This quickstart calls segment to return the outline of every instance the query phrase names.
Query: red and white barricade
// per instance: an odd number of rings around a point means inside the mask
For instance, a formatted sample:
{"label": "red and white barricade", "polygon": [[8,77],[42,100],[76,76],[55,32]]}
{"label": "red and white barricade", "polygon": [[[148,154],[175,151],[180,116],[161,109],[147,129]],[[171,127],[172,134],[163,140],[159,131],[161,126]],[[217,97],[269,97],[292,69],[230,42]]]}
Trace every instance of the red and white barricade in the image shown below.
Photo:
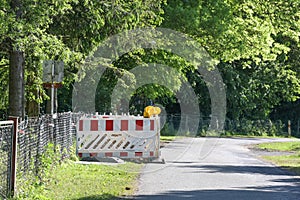
{"label": "red and white barricade", "polygon": [[144,118],[139,116],[107,115],[98,115],[91,117],[82,117],[77,124],[77,153],[80,158],[96,157],[94,158],[117,157],[122,159],[145,158],[158,158],[160,155],[159,145],[160,137],[160,121],[159,117]]}

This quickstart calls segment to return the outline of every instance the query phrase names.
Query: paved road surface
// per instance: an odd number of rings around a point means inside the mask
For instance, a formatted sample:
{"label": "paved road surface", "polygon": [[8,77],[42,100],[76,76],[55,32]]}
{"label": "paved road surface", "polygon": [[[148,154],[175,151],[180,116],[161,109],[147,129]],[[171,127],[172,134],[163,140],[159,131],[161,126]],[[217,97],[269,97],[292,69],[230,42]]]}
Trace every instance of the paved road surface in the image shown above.
{"label": "paved road surface", "polygon": [[295,176],[258,159],[255,154],[247,149],[247,145],[275,139],[226,139],[204,138],[184,138],[169,144],[162,150],[162,157],[166,159],[166,164],[155,164],[151,163],[146,165],[140,178],[140,183],[139,190],[136,195],[135,199],[140,200],[154,200],[158,199],[171,200],[188,199],[219,200],[255,200],[260,199],[285,200],[300,200],[300,177]]}

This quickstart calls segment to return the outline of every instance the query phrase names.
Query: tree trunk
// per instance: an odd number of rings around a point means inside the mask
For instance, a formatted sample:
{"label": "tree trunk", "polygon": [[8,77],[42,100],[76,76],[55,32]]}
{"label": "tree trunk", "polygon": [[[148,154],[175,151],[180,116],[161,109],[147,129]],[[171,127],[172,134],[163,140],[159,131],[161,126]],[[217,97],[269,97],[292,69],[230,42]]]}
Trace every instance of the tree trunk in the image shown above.
{"label": "tree trunk", "polygon": [[[36,100],[32,100],[26,99],[26,107],[25,112],[28,117],[34,117],[39,116],[40,112],[40,105]],[[38,98],[39,98],[39,94],[40,96],[38,89],[34,88],[32,88],[32,86],[34,83],[35,82],[31,79],[34,77],[29,77],[27,76],[26,86],[31,87],[30,92],[34,93],[34,95]]]}
{"label": "tree trunk", "polygon": [[46,105],[46,112],[47,114],[51,114],[51,103],[52,99],[51,98],[52,98],[51,95],[51,88],[48,88],[47,91],[47,96],[49,96],[50,97],[50,100],[47,100]]}
{"label": "tree trunk", "polygon": [[10,52],[10,57],[9,78],[9,115],[12,116],[17,116],[23,118],[24,118],[25,113],[24,106],[25,101],[24,94],[24,54],[22,51],[14,50]]}
{"label": "tree trunk", "polygon": [[[39,116],[40,104],[35,101],[26,101],[26,105],[27,109],[26,108],[26,113],[28,116],[29,117],[34,117]],[[37,93],[36,95],[38,95]]]}
{"label": "tree trunk", "polygon": [[26,90],[26,92],[31,93],[36,97],[36,99],[28,98],[26,99],[25,106],[25,112],[28,117],[34,117],[39,116],[40,112],[40,104],[37,99],[41,98],[40,97],[40,90],[36,85],[36,80],[39,74],[38,69],[38,68],[33,60],[29,55],[28,57],[27,55],[26,60],[29,60],[26,69],[32,72],[26,76],[26,86],[28,87],[28,91]]}
{"label": "tree trunk", "polygon": [[[22,118],[20,119],[24,118],[25,112],[25,100],[24,71],[25,67],[24,52],[20,51],[18,45],[14,46],[14,41],[12,41],[11,46],[9,58],[10,59],[9,74],[9,115],[12,116],[16,116]],[[16,21],[21,20],[22,16],[22,0],[12,0],[11,3],[11,8],[15,11]],[[20,30],[17,30],[18,33],[20,33]]]}

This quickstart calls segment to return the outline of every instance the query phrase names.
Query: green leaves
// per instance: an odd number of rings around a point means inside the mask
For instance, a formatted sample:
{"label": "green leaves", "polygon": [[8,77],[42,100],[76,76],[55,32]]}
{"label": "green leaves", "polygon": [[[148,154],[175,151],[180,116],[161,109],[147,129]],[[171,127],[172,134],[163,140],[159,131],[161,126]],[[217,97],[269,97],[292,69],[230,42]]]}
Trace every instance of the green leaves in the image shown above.
{"label": "green leaves", "polygon": [[276,39],[277,35],[285,35],[296,41],[299,41],[299,8],[299,1],[275,1],[271,0],[262,2],[255,0],[236,1],[232,0],[226,1],[222,0],[204,1],[189,1],[173,0],[168,2],[165,11],[165,19],[163,26],[175,29],[191,35],[195,36],[202,45],[215,57],[227,61],[243,59],[270,60],[275,60],[278,55],[289,50],[288,46],[283,43],[279,43]]}
{"label": "green leaves", "polygon": [[[164,20],[162,26],[183,32],[194,38],[209,52],[211,56],[221,61],[218,67],[222,72],[224,81],[227,89],[227,103],[228,117],[233,118],[247,117],[248,118],[263,118],[267,117],[274,107],[284,101],[294,101],[299,99],[299,79],[300,75],[299,70],[299,57],[300,21],[299,12],[300,2],[291,0],[268,0],[262,2],[258,0],[245,0],[241,1],[231,0],[210,0],[206,1],[202,0],[195,1],[169,0],[165,8]],[[199,103],[204,113],[209,114],[210,111],[204,108],[209,105],[208,92],[204,83],[197,75],[190,73],[188,76],[200,100]]]}
{"label": "green leaves", "polygon": [[[42,60],[51,59],[63,60],[65,64],[65,90],[71,90],[78,68],[85,68],[80,64],[86,57],[92,54],[105,38],[129,29],[140,27],[154,27],[160,25],[186,34],[196,40],[209,52],[211,56],[220,61],[219,68],[222,72],[227,88],[229,115],[233,118],[242,116],[253,117],[263,117],[268,115],[274,107],[284,101],[294,101],[299,98],[300,88],[299,81],[300,73],[299,68],[300,10],[300,1],[290,0],[268,0],[262,2],[258,0],[195,0],[191,1],[181,0],[135,0],[131,1],[121,0],[110,1],[88,0],[22,0],[22,16],[17,19],[15,11],[11,9],[10,1],[0,0],[0,65],[8,64],[8,53],[12,48],[17,48],[25,52],[26,57],[27,93],[28,100],[42,101],[41,97],[35,97],[36,89],[42,90],[41,85],[41,66]],[[189,80],[198,96],[201,107],[208,107],[205,112],[209,113],[209,106],[210,102],[207,95],[207,88],[200,75],[194,73],[195,66],[182,58],[167,51],[147,49],[137,49],[124,55],[114,62],[104,78],[113,82],[124,75],[126,80],[121,80],[120,85],[126,89],[134,85],[134,76],[129,72],[133,67],[150,63],[157,63],[172,67],[177,70],[183,79]],[[147,95],[151,98],[172,98],[173,90],[153,84],[144,86],[136,91],[135,96]],[[3,88],[7,88],[7,79],[8,67],[0,67],[0,84]],[[7,90],[1,93],[0,109],[7,107]],[[176,90],[180,85],[180,80],[175,78],[170,80]],[[109,86],[101,82],[104,86],[99,94],[107,95]],[[64,92],[60,97],[66,100],[71,98],[70,92]],[[191,48],[196,44],[189,44]],[[65,106],[70,109],[71,105]]]}
{"label": "green leaves", "polygon": [[8,104],[8,89],[7,91],[8,85],[8,76],[9,78],[8,71],[8,61],[0,58],[0,84],[3,89],[1,90],[0,91],[0,110],[5,110],[7,108]]}
{"label": "green leaves", "polygon": [[[107,37],[121,31],[139,26],[153,26],[159,24],[162,20],[161,15],[162,13],[161,4],[165,0],[148,0],[144,1],[140,0],[129,1],[117,0],[116,1],[80,0],[21,0],[20,13],[19,17],[11,6],[11,2],[6,0],[0,0],[0,56],[1,60],[8,60],[8,52],[12,49],[17,49],[26,53],[27,76],[31,76],[26,80],[35,79],[40,83],[41,74],[36,72],[41,69],[41,62],[46,59],[61,60],[65,62],[66,70],[67,73],[66,78],[68,85],[73,82],[69,79],[74,79],[74,73],[77,73],[76,65],[81,62],[87,56]],[[28,100],[35,99],[39,99],[39,97],[34,97],[33,92],[30,88],[34,88],[35,84],[27,88]],[[6,100],[2,97],[1,100]]]}

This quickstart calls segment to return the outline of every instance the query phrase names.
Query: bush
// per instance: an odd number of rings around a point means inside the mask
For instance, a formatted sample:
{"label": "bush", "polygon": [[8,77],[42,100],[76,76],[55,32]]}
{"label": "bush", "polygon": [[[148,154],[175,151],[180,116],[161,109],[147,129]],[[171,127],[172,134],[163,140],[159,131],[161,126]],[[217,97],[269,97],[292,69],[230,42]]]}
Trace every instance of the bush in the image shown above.
{"label": "bush", "polygon": [[166,122],[162,130],[161,131],[161,135],[164,136],[176,136],[177,131],[175,130],[173,124],[169,122]]}
{"label": "bush", "polygon": [[241,119],[243,120],[239,120],[233,121],[227,120],[225,130],[226,130],[226,134],[232,135],[239,134],[237,135],[256,136],[286,136],[286,135],[282,130],[284,126],[284,124],[280,121],[276,121],[278,122],[274,123],[270,120],[253,120]]}

